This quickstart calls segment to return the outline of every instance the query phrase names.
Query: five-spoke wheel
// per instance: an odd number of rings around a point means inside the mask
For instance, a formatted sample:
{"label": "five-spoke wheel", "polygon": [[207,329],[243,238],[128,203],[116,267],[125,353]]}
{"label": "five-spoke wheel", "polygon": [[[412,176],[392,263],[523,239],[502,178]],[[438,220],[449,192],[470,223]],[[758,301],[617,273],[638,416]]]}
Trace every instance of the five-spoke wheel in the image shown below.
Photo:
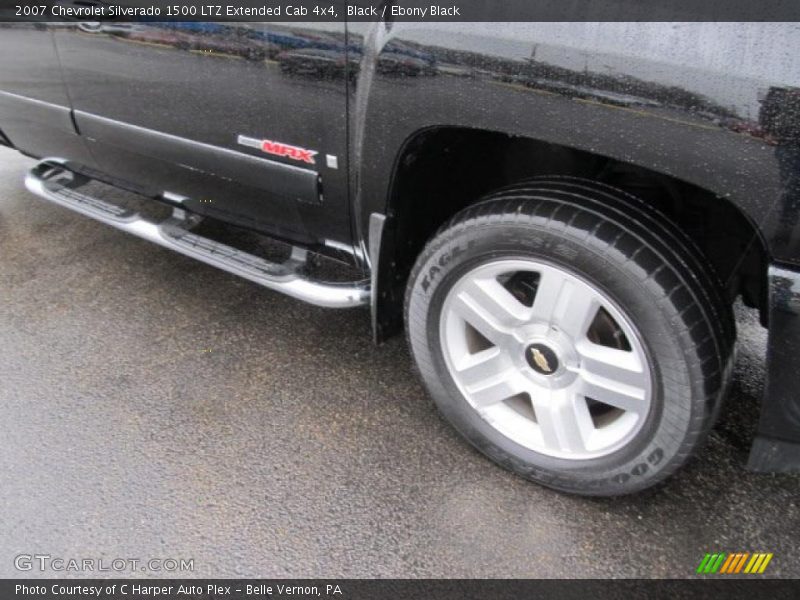
{"label": "five-spoke wheel", "polygon": [[462,211],[434,236],[418,258],[407,285],[405,322],[412,353],[425,385],[444,416],[481,452],[514,472],[557,489],[588,495],[617,495],[639,490],[661,481],[686,461],[710,429],[729,380],[735,331],[729,302],[725,299],[719,280],[696,246],[670,220],[631,195],[595,182],[566,178],[536,179],[504,190]]}
{"label": "five-spoke wheel", "polygon": [[551,456],[578,459],[604,455],[621,447],[639,431],[650,409],[650,370],[642,343],[630,322],[606,294],[565,269],[534,260],[495,260],[472,269],[453,285],[445,299],[440,327],[441,343],[449,372],[467,401],[487,422],[520,445]]}

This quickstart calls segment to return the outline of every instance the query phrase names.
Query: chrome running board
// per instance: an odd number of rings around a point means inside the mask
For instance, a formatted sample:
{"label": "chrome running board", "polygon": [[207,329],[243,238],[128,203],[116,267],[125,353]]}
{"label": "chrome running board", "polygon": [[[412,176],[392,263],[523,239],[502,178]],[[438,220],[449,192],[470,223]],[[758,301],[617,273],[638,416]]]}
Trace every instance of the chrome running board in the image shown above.
{"label": "chrome running board", "polygon": [[346,308],[368,305],[370,301],[370,288],[368,280],[344,283],[315,281],[304,276],[302,272],[307,254],[303,249],[293,248],[291,257],[285,263],[275,263],[190,232],[190,228],[201,220],[197,215],[189,216],[183,209],[174,209],[172,217],[159,222],[152,221],[135,211],[118,206],[80,192],[80,186],[74,187],[75,174],[67,168],[62,159],[45,159],[30,170],[25,179],[27,189],[40,197],[131,234],[251,281],[265,287],[318,306],[333,308]]}

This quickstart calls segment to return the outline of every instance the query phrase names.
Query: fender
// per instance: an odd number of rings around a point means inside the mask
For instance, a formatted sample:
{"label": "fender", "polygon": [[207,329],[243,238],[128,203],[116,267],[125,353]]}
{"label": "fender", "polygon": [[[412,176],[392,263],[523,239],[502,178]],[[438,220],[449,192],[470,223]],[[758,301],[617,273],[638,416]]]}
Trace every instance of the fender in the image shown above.
{"label": "fender", "polygon": [[[670,39],[671,56],[665,57],[646,37],[667,36],[668,23],[633,24],[615,23],[561,23],[559,38],[553,36],[554,23],[515,24],[513,28],[449,23],[375,23],[363,39],[363,60],[351,116],[356,184],[354,188],[355,230],[363,235],[371,212],[391,214],[392,175],[404,146],[420,132],[433,127],[466,127],[558,144],[629,163],[699,186],[733,202],[762,234],[774,259],[797,263],[800,252],[800,237],[779,235],[782,217],[778,208],[787,184],[781,143],[770,136],[762,102],[772,89],[800,88],[800,77],[788,67],[765,60],[785,44],[800,44],[776,23],[750,23],[744,32],[724,23],[687,23]],[[694,50],[697,37],[718,37],[720,53],[700,63]],[[404,57],[419,70],[412,76],[386,71]],[[733,66],[721,56],[735,43],[742,55]],[[434,66],[430,73],[424,70],[425,61]],[[759,48],[758,55],[746,49]]]}

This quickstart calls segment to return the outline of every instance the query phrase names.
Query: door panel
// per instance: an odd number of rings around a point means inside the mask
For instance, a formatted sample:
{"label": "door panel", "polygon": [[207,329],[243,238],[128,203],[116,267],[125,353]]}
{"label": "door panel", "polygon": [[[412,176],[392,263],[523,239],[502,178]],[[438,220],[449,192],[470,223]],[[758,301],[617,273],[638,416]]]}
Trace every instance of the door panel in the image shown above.
{"label": "door panel", "polygon": [[327,54],[343,65],[346,49],[343,23],[288,24],[284,23],[140,23],[134,24],[105,24],[87,31],[77,26],[56,32],[56,39],[78,127],[89,142],[103,172],[147,187],[186,197],[190,209],[307,244],[350,245],[351,239],[347,201],[346,156],[346,79],[344,70],[314,68],[303,72],[285,67],[298,54]]}
{"label": "door panel", "polygon": [[16,148],[35,156],[56,156],[91,166],[93,162],[82,139],[78,136],[71,119],[68,98],[61,74],[51,31],[56,24],[6,23],[0,25],[0,64],[0,129]]}

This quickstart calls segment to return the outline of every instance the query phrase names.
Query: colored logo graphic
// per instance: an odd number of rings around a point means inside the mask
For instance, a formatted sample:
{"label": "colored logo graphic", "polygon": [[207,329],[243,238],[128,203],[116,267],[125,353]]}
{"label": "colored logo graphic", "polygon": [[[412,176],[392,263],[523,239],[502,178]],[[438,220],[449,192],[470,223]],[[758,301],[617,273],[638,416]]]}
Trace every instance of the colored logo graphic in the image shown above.
{"label": "colored logo graphic", "polygon": [[759,574],[764,573],[773,556],[773,553],[744,553],[707,553],[697,568],[696,574]]}

